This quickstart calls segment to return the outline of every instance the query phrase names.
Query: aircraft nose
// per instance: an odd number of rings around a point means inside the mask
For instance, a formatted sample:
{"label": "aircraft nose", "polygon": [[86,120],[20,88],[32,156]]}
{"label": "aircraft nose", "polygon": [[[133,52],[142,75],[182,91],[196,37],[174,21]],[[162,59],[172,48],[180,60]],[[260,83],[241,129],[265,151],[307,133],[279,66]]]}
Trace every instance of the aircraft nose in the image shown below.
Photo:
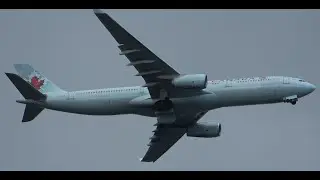
{"label": "aircraft nose", "polygon": [[312,93],[316,88],[316,86],[312,84],[311,85]]}
{"label": "aircraft nose", "polygon": [[316,86],[310,83],[307,83],[306,88],[306,89],[308,93],[308,94],[313,92],[316,88]]}

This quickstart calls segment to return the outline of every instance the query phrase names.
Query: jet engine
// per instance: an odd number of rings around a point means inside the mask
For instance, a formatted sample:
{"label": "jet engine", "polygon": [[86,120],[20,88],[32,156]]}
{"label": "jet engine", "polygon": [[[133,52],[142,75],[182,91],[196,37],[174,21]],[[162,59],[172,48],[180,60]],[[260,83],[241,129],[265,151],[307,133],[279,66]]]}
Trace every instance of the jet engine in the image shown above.
{"label": "jet engine", "polygon": [[192,74],[190,75],[182,75],[173,79],[172,82],[173,85],[178,88],[191,89],[203,89],[207,87],[207,75],[205,74]]}
{"label": "jet engine", "polygon": [[204,124],[198,123],[189,127],[188,127],[186,135],[190,137],[195,137],[208,138],[219,137],[221,133],[221,125],[220,123],[214,124],[208,125],[210,124]]}

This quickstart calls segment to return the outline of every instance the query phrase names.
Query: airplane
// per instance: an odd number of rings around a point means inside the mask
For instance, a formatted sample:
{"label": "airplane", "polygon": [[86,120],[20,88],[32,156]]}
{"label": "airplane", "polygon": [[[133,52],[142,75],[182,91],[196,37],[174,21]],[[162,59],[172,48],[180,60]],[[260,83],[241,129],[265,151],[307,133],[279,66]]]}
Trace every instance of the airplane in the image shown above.
{"label": "airplane", "polygon": [[24,99],[15,102],[26,105],[22,120],[22,122],[29,122],[33,120],[45,109],[77,114],[92,115],[117,115],[132,114],[155,118],[156,122],[153,134],[150,138],[148,150],[140,161],[145,162],[155,162],[169,150],[183,136],[202,138],[216,138],[221,136],[221,123],[211,124],[197,122],[210,111],[218,108],[281,103],[290,103],[294,106],[299,99],[313,92],[317,87],[301,78],[282,76],[255,77],[220,80],[208,80],[207,74],[184,74],[176,71],[146,47],[106,13],[98,9],[92,11],[117,42],[120,50],[120,55],[124,55],[130,62],[127,66],[133,66],[138,72],[135,76],[140,76],[145,80],[145,85],[88,90],[68,91],[62,89],[29,64],[14,64],[17,73],[5,73],[9,79],[22,95]]}

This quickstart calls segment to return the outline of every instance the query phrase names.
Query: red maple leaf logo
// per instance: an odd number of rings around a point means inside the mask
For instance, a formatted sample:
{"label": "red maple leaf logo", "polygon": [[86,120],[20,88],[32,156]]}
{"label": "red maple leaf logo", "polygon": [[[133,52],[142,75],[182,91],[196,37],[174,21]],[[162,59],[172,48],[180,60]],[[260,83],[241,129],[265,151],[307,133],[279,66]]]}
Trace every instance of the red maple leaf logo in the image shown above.
{"label": "red maple leaf logo", "polygon": [[44,80],[40,80],[39,82],[39,78],[35,76],[34,75],[31,79],[31,83],[35,88],[39,90],[44,83]]}

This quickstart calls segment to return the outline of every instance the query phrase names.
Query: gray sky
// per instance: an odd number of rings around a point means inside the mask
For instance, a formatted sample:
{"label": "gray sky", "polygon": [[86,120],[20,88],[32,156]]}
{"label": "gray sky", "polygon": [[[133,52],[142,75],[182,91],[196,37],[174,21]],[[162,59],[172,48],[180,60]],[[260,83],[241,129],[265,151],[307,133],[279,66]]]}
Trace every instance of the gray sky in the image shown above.
{"label": "gray sky", "polygon": [[[201,121],[222,123],[222,136],[216,139],[204,139],[184,137],[155,163],[141,163],[138,158],[143,156],[147,149],[147,144],[156,119],[131,115],[98,117],[70,114],[44,110],[33,122],[21,124],[24,106],[14,101],[22,97],[3,73],[0,83],[2,87],[0,113],[2,117],[0,123],[0,170],[320,170],[320,132],[319,89],[302,99],[294,106],[287,104],[279,104],[226,108],[211,111]],[[211,80],[238,77],[273,75],[300,76],[319,86],[320,24],[320,12],[316,10],[261,11],[207,10],[195,11],[175,10],[105,10],[132,34],[165,61],[181,73],[206,73]],[[125,66],[129,61],[124,57],[118,55],[119,51],[114,39],[90,10],[2,10],[0,17],[0,48],[1,62],[0,67],[2,72],[15,72],[12,64],[17,63],[29,63],[55,83],[66,90],[73,90],[138,85],[144,84],[142,77],[135,77],[136,72],[134,68]]]}

